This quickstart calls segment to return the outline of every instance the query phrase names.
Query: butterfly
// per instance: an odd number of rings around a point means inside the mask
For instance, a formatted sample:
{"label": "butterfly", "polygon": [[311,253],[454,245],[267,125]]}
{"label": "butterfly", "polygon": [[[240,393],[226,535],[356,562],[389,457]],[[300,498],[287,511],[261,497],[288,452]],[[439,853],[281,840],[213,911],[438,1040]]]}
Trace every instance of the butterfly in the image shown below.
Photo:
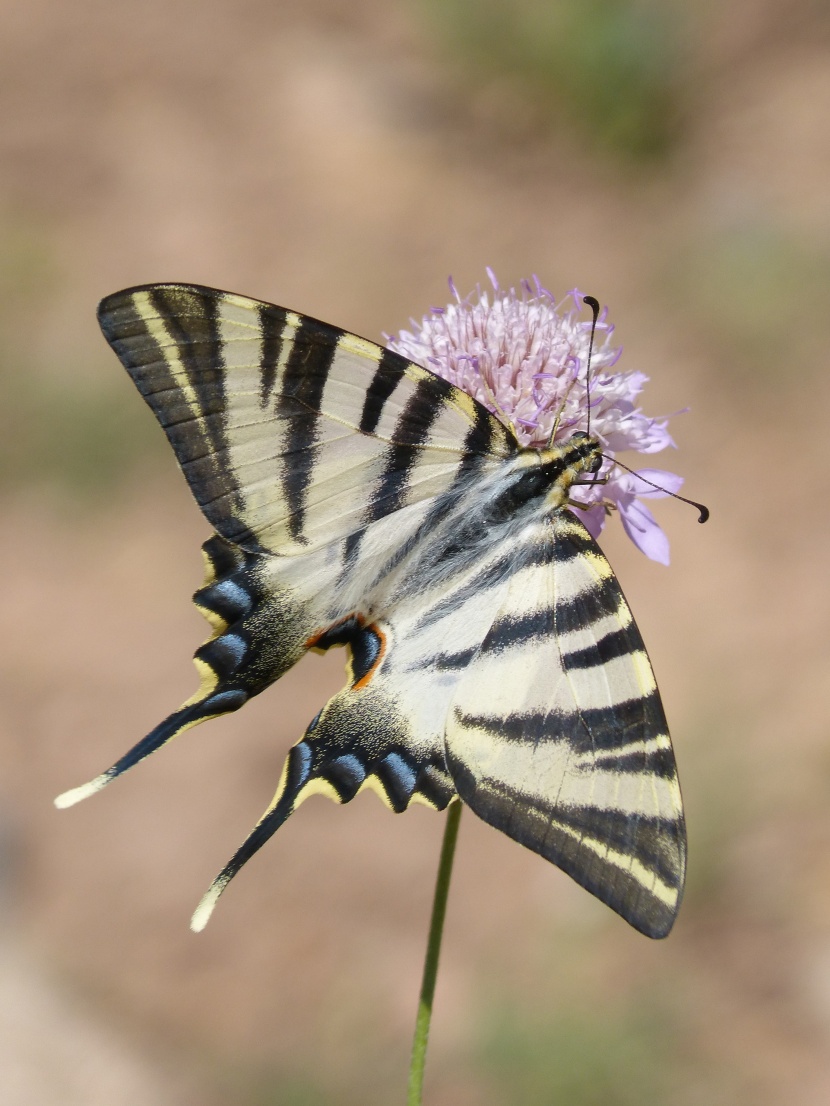
{"label": "butterfly", "polygon": [[55,800],[62,807],[91,795],[186,729],[242,707],[312,650],[347,647],[347,684],[316,716],[288,754],[274,799],[251,833],[216,879],[193,915],[193,929],[202,929],[226,884],[307,797],[320,792],[343,804],[371,787],[395,813],[418,801],[439,811],[458,798],[488,824],[552,862],[646,935],[663,938],[674,923],[684,884],[686,848],[681,796],[666,720],[648,656],[619,584],[602,552],[569,505],[569,489],[602,465],[601,444],[584,430],[546,448],[521,448],[510,427],[464,391],[400,355],[329,324],[256,300],[196,285],[158,284],[122,290],[102,300],[98,314],[103,333],[161,424],[198,505],[215,532],[203,545],[207,579],[193,599],[213,630],[194,657],[201,688],[107,771]]}

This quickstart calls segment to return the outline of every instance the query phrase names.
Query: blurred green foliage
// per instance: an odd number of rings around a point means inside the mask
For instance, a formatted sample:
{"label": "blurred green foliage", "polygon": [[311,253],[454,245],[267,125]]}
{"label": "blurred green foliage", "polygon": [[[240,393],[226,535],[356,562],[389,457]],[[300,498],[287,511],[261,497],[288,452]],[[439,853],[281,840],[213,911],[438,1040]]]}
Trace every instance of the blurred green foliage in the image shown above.
{"label": "blurred green foliage", "polygon": [[[651,999],[640,1003],[631,998],[610,1009],[606,1004],[600,1012],[580,1008],[535,1018],[518,999],[489,997],[483,1001],[467,1055],[442,1066],[434,1059],[428,1066],[427,1082],[444,1102],[450,1087],[477,1088],[487,1106],[648,1106],[676,1100],[671,1093],[685,1061],[677,1056],[674,1042],[677,1029]],[[357,1069],[349,1062],[338,1072],[328,1071],[320,1079],[311,1069],[300,1071],[239,1069],[231,1079],[227,1071],[216,1082],[220,1101],[234,1102],[235,1106],[355,1106],[374,1106],[400,1099],[406,1076],[404,1062],[387,1071],[385,1064],[364,1063]]]}
{"label": "blurred green foliage", "polygon": [[830,337],[830,317],[826,308],[830,283],[830,252],[825,242],[808,239],[800,230],[759,214],[699,234],[665,264],[658,283],[676,297],[682,297],[687,311],[697,322],[711,346],[724,362],[725,380],[731,377],[737,384],[766,383],[780,391],[782,383],[807,382],[814,372],[824,373],[824,350]]}
{"label": "blurred green foliage", "polygon": [[514,0],[509,5],[498,0],[421,0],[439,41],[453,63],[480,85],[508,81],[517,87],[527,115],[548,123],[567,117],[581,135],[627,160],[642,161],[658,159],[669,152],[680,134],[684,96],[684,8],[669,0]]}
{"label": "blurred green foliage", "polygon": [[112,357],[105,370],[106,349],[101,342],[88,352],[67,338],[56,353],[44,336],[44,328],[54,309],[65,281],[49,248],[49,228],[19,217],[0,219],[0,491],[11,493],[37,485],[75,501],[101,499],[132,471],[137,461],[156,451],[163,453],[163,443],[153,419]]}
{"label": "blurred green foliage", "polygon": [[[90,502],[107,497],[136,467],[137,463],[161,445],[158,432],[140,400],[115,384],[104,387],[69,370],[64,378],[46,377],[0,347],[0,362],[6,369],[11,362],[16,375],[4,372],[0,385],[0,491],[13,492],[33,485],[49,488],[60,495]],[[114,377],[119,367],[113,364]]]}
{"label": "blurred green foliage", "polygon": [[[690,921],[705,921],[717,912],[722,917],[730,901],[734,854],[725,843],[732,845],[746,834],[757,815],[756,779],[745,767],[745,743],[753,727],[752,711],[736,712],[729,702],[713,693],[711,700],[701,704],[694,726],[687,726],[686,740],[695,754],[684,759],[682,766],[683,792],[689,842],[689,859],[681,918]],[[741,780],[741,786],[736,787],[735,780]]]}
{"label": "blurred green foliage", "polygon": [[570,1106],[647,1106],[666,1102],[675,1064],[669,1049],[669,1028],[654,1009],[629,1003],[617,1009],[607,1007],[592,1016],[583,1010],[559,1011],[545,1018],[530,1019],[527,1012],[506,1001],[489,1009],[481,1025],[479,1062],[501,1096],[495,1101],[526,1106],[551,1106],[555,1103]]}
{"label": "blurred green foliage", "polygon": [[333,1100],[327,1093],[320,1089],[310,1074],[307,1076],[261,1077],[248,1082],[247,1087],[242,1091],[238,1086],[230,1100],[238,1106],[333,1106]]}

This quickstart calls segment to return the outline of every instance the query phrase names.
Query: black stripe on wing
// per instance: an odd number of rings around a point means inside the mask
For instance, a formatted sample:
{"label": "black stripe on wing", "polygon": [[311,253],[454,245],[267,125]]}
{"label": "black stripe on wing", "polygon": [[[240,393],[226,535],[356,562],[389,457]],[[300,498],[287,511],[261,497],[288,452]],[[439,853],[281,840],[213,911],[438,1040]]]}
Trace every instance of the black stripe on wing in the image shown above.
{"label": "black stripe on wing", "polygon": [[[177,452],[184,473],[210,521],[225,521],[224,534],[241,543],[254,537],[239,521],[244,505],[236,475],[225,459],[229,444],[226,437],[225,423],[228,398],[225,387],[226,371],[223,354],[224,344],[219,331],[220,298],[198,295],[177,288],[161,287],[152,292],[151,298],[165,322],[166,329],[176,344],[189,384],[197,398],[202,422],[191,421],[182,428],[184,434],[204,435],[202,456],[190,443],[184,442],[186,451]],[[225,520],[232,518],[232,529]]]}
{"label": "black stripe on wing", "polygon": [[556,524],[558,540],[553,544],[552,557],[553,565],[564,565],[587,554],[593,554],[600,551],[594,540],[583,526],[568,510],[561,510],[556,513]]}
{"label": "black stripe on wing", "polygon": [[384,350],[374,376],[366,393],[359,426],[360,433],[372,434],[376,431],[381,419],[385,405],[406,374],[407,362],[401,357],[388,350]]}
{"label": "black stripe on wing", "polygon": [[303,533],[306,513],[306,497],[312,483],[319,450],[321,401],[342,332],[336,328],[319,324],[316,320],[303,317],[294,337],[286,365],[276,409],[278,416],[288,419],[282,453],[292,455],[292,464],[283,466],[282,479],[283,494],[289,510],[288,523],[289,532],[294,540],[302,544],[308,542]]}
{"label": "black stripe on wing", "polygon": [[102,331],[158,420],[171,445],[194,496],[209,522],[226,538],[241,543],[252,537],[240,519],[242,502],[239,485],[226,459],[225,414],[227,402],[223,350],[218,324],[221,295],[191,286],[159,286],[131,289],[108,296],[99,306],[98,316]]}
{"label": "black stripe on wing", "polygon": [[449,384],[436,378],[425,378],[418,383],[414,392],[406,402],[393,432],[393,440],[387,449],[384,458],[384,469],[376,483],[363,520],[368,525],[403,506],[409,489],[410,474],[424,447],[428,445],[430,430],[442,412],[442,401],[448,397],[453,389]]}
{"label": "black stripe on wing", "polygon": [[218,323],[218,301],[214,298],[195,296],[177,289],[160,287],[154,289],[149,297],[171,338],[175,343],[190,386],[198,399],[198,410],[205,421],[204,428],[212,453],[218,453],[226,447],[221,419],[226,408],[225,373],[223,346]]}
{"label": "black stripe on wing", "polygon": [[568,599],[558,599],[556,606],[556,629],[561,635],[584,629],[585,625],[591,625],[607,616],[616,614],[619,610],[620,598],[620,587],[613,575],[601,579],[597,579],[593,587],[582,590],[579,594]]}
{"label": "black stripe on wing", "polygon": [[561,654],[563,665],[566,671],[572,671],[600,667],[612,660],[643,651],[643,641],[633,624],[608,631],[589,645],[570,651],[563,650]]}
{"label": "black stripe on wing", "polygon": [[283,347],[286,313],[283,309],[260,303],[257,310],[259,324],[262,337],[262,349],[260,361],[260,404],[264,409],[270,400],[277,379],[278,367]]}
{"label": "black stripe on wing", "polygon": [[673,752],[671,746],[653,743],[646,747],[641,747],[638,741],[629,746],[620,748],[612,752],[597,754],[593,760],[594,768],[601,771],[612,770],[621,773],[644,773],[668,780],[676,780],[677,770]]}
{"label": "black stripe on wing", "polygon": [[634,741],[640,741],[644,735],[666,734],[667,726],[659,694],[656,689],[650,693],[605,707],[567,711],[548,709],[513,713],[507,716],[456,712],[458,721],[465,728],[482,730],[509,743],[536,745],[545,740],[565,740],[575,753],[599,752],[610,755]]}
{"label": "black stripe on wing", "polygon": [[[486,822],[546,858],[646,935],[657,939],[666,936],[674,923],[682,893],[685,864],[685,829],[682,821],[640,815],[633,817],[623,812],[588,806],[566,808],[512,789],[495,781],[489,781],[480,799],[481,786],[468,768],[453,761],[450,769],[459,794],[475,809],[480,801],[486,802]],[[660,882],[652,890],[652,877]]]}

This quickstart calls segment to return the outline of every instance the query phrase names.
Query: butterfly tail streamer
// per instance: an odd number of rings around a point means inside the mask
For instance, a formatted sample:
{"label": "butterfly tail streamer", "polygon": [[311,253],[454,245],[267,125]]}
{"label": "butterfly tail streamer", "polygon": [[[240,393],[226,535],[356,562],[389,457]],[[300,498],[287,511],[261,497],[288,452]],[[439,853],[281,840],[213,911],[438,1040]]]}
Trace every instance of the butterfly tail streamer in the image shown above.
{"label": "butterfly tail streamer", "polygon": [[[405,717],[395,714],[393,690],[380,678],[369,687],[365,682],[367,675],[362,666],[368,652],[362,640],[376,632],[378,628],[354,626],[347,631],[349,684],[336,694],[310,723],[303,738],[289,752],[275,797],[253,830],[213,882],[194,912],[190,927],[198,933],[205,927],[222,892],[249,859],[269,840],[304,800],[319,793],[342,805],[348,803],[364,789],[374,790],[390,810],[399,814],[415,802],[443,811],[456,793],[447,771],[441,743],[415,740]],[[343,633],[335,631],[328,640],[338,642]]]}
{"label": "butterfly tail streamer", "polygon": [[287,820],[305,796],[300,795],[310,782],[313,754],[308,743],[302,740],[290,750],[283,771],[282,779],[272,802],[252,831],[230,860],[216,877],[196,908],[191,920],[191,929],[195,932],[201,932],[205,927],[223,891],[238,872]]}
{"label": "butterfly tail streamer", "polygon": [[243,693],[235,696],[230,692],[223,695],[215,695],[183,707],[171,714],[105,772],[86,783],[62,793],[55,800],[55,805],[61,809],[72,806],[98,792],[118,777],[184,731],[206,720],[239,708],[248,699]]}
{"label": "butterfly tail streamer", "polygon": [[[247,553],[215,534],[203,546],[206,575],[205,584],[194,594],[194,603],[212,626],[214,634],[195,653],[194,662],[201,677],[201,685],[197,693],[165,719],[106,771],[89,781],[58,796],[54,804],[61,809],[74,805],[98,792],[135,765],[185,731],[207,720],[235,711],[273,682],[298,660],[305,651],[298,608],[288,610],[281,608],[279,596],[266,596],[259,577],[264,569],[261,558]],[[273,637],[273,630],[291,619],[291,632]]]}

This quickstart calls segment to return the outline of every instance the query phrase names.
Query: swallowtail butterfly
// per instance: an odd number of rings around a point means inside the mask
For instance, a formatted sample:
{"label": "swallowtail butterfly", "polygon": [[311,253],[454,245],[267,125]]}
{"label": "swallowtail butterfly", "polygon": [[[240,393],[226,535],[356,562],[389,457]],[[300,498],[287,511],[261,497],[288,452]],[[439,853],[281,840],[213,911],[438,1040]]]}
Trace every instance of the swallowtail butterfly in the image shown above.
{"label": "swallowtail butterfly", "polygon": [[177,735],[202,721],[236,710],[292,667],[308,651],[346,645],[348,684],[324,706],[289,753],[275,797],[256,827],[214,882],[193,917],[200,930],[228,881],[310,794],[323,793],[343,804],[369,786],[397,813],[416,801],[440,810],[457,796],[483,820],[552,862],[648,936],[664,937],[673,924],[683,888],[686,848],[680,791],[663,709],[647,654],[620,587],[601,550],[568,506],[569,487],[601,464],[599,441],[582,431],[549,448],[521,448],[509,428],[469,395],[404,357],[332,326],[266,303],[200,286],[161,284],[123,290],[104,299],[98,311],[103,332],[163,428],[198,504],[215,532],[203,545],[207,578],[193,599],[212,626],[212,637],[194,654],[202,688],[102,775],[56,800],[63,807],[92,794]]}

